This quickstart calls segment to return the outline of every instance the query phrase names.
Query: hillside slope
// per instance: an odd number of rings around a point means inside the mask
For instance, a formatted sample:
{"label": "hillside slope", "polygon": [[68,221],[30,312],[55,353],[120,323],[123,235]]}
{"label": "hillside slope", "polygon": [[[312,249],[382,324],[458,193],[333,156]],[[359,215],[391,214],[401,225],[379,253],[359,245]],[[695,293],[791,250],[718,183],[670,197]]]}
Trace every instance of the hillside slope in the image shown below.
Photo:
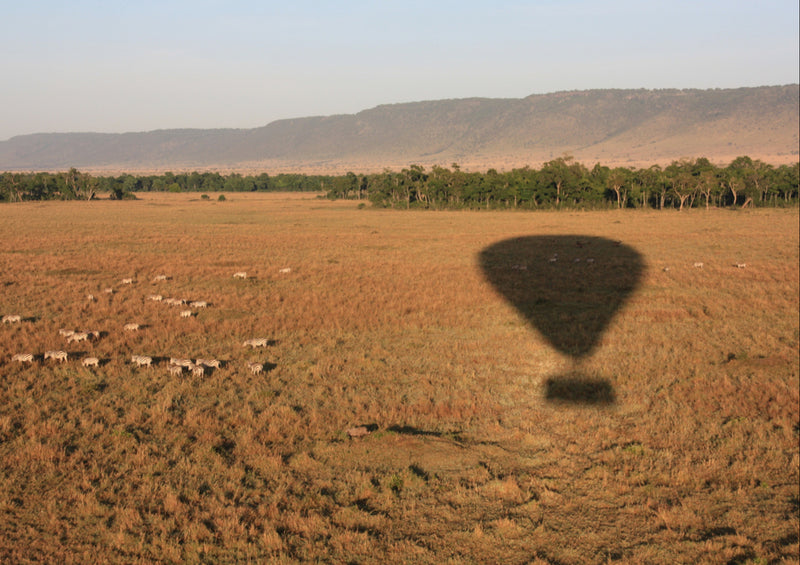
{"label": "hillside slope", "polygon": [[800,113],[800,88],[796,85],[750,88],[702,90],[587,90],[528,96],[523,99],[492,99],[476,98],[383,105],[354,114],[281,120],[253,129],[186,129],[117,134],[63,133],[24,135],[0,143],[0,170],[62,170],[73,166],[83,170],[174,170],[193,169],[331,171],[348,169],[367,171],[418,163],[423,165],[459,163],[463,166],[504,169],[527,164],[533,166],[568,152],[585,163],[643,165],[702,155],[720,163],[745,154],[771,162],[790,162],[798,160]]}

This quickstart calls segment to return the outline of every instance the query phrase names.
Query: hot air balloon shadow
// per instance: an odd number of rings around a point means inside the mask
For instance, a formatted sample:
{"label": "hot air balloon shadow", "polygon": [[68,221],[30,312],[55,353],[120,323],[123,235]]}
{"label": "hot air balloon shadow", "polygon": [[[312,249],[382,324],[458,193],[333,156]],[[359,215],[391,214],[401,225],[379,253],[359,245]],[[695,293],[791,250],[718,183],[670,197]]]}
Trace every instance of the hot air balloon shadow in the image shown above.
{"label": "hot air balloon shadow", "polygon": [[565,236],[527,236],[504,240],[487,247],[479,254],[479,262],[486,278],[555,349],[572,358],[572,368],[565,374],[550,377],[545,384],[545,398],[552,401],[585,404],[612,404],[616,401],[614,390],[607,378],[589,374],[584,367],[587,359],[593,354],[609,324],[625,301],[638,286],[645,269],[644,260],[636,250],[617,241],[593,236],[569,235]]}

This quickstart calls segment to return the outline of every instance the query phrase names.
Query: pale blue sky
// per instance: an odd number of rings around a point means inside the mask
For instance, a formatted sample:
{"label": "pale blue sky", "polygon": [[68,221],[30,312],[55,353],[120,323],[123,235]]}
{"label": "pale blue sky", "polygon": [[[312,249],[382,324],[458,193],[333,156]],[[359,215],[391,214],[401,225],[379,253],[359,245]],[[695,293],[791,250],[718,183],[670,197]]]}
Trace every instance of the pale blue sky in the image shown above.
{"label": "pale blue sky", "polygon": [[277,119],[357,112],[380,104],[465,97],[519,98],[536,93],[603,88],[723,88],[800,83],[798,0],[604,0],[471,0],[340,0],[336,2],[217,0],[145,0],[125,2],[113,0],[0,0],[0,118],[0,141],[19,134],[73,131],[121,132],[173,128],[259,127]]}

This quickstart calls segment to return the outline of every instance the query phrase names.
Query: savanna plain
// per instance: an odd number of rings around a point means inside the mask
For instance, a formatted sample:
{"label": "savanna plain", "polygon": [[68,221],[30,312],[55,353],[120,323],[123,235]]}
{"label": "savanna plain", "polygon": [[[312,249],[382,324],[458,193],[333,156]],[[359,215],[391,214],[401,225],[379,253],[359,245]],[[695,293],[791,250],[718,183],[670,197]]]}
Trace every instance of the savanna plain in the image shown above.
{"label": "savanna plain", "polygon": [[[799,493],[798,210],[582,211],[545,212],[380,210],[305,194],[230,194],[225,202],[184,194],[143,194],[136,201],[28,202],[0,206],[0,314],[21,316],[0,326],[0,562],[219,563],[231,562],[446,563],[798,563]],[[509,273],[514,289],[539,281],[527,291],[531,303],[562,288],[598,289],[599,302],[625,267],[613,253],[620,248],[635,250],[642,271],[600,328],[574,323],[580,304],[554,310],[542,324],[525,316],[487,268]],[[539,247],[535,261],[497,255],[487,265],[484,250],[520,238]],[[202,376],[168,371],[171,357],[220,360]],[[59,329],[98,331],[96,339],[67,342]],[[208,307],[172,306],[150,295],[208,302]],[[50,349],[68,352],[65,363],[43,358]],[[568,389],[601,382],[602,395]],[[578,359],[564,342],[589,343]],[[133,354],[152,357],[151,367],[131,364]],[[243,347],[252,338],[268,338],[266,347]],[[33,353],[32,363],[11,360],[21,353]],[[100,366],[82,366],[84,357],[97,357]],[[263,364],[262,373],[251,373],[247,362]]]}

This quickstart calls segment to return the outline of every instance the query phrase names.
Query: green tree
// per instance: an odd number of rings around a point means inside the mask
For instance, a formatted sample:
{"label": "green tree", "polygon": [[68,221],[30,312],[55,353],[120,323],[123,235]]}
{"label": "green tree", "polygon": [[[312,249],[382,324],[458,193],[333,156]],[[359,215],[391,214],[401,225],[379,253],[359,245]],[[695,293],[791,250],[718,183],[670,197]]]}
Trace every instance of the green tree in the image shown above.
{"label": "green tree", "polygon": [[617,209],[621,209],[627,205],[627,197],[631,174],[630,170],[621,167],[617,167],[610,171],[607,177],[607,186],[614,194],[616,198]]}
{"label": "green tree", "polygon": [[560,206],[565,195],[570,193],[581,186],[579,181],[586,173],[585,168],[578,163],[573,162],[574,158],[568,154],[548,162],[544,164],[538,175],[539,185],[545,194],[549,193],[553,199],[556,207]]}
{"label": "green tree", "polygon": [[696,178],[696,185],[699,193],[705,197],[705,206],[707,210],[709,209],[711,200],[718,190],[720,185],[718,175],[712,170],[703,170]]}

